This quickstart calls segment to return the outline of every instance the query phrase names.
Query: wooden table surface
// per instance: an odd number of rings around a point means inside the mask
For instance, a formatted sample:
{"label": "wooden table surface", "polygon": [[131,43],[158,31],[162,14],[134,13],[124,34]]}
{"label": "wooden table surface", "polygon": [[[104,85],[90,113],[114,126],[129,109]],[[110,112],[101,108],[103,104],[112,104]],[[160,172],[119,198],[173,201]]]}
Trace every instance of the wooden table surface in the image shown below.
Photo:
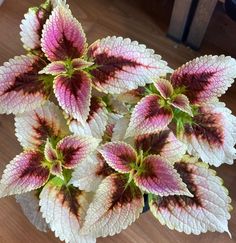
{"label": "wooden table surface", "polygon": [[[236,46],[229,43],[236,43],[235,24],[229,19],[224,16],[222,12],[216,13],[208,30],[201,52],[195,52],[185,46],[177,44],[166,37],[172,5],[172,1],[167,0],[149,1],[149,9],[146,6],[147,1],[127,0],[68,0],[75,16],[81,21],[84,26],[89,42],[108,35],[119,35],[137,40],[156,50],[172,67],[176,67],[197,56],[208,53],[218,54],[222,53],[231,55],[236,57]],[[212,233],[208,233],[197,236],[188,236],[171,230],[161,225],[149,212],[144,214],[131,226],[120,234],[112,237],[98,239],[98,243],[112,243],[116,242],[129,243],[200,243],[231,243],[236,242],[236,210],[234,210],[230,221],[229,226],[233,238],[231,241],[227,234]],[[38,231],[27,221],[13,197],[0,200],[0,243],[55,243],[60,241],[51,233],[42,233]],[[24,50],[22,49],[19,34],[19,22],[29,6],[37,5],[41,1],[33,0],[6,0],[0,8],[0,63],[2,63],[15,55],[23,54]],[[2,171],[5,166],[21,149],[14,135],[14,131],[13,116],[0,115],[0,170]],[[236,207],[236,165],[231,166],[223,166],[218,169],[219,175],[225,180],[225,185],[229,188],[233,206]],[[236,91],[235,86],[227,94],[224,99],[236,115],[236,108],[235,99]]]}

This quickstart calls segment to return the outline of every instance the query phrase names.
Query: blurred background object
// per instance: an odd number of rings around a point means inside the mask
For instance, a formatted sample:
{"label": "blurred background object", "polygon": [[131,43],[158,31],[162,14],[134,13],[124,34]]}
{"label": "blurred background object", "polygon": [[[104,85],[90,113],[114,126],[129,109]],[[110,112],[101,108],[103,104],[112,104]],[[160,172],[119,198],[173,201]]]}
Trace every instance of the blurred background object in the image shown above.
{"label": "blurred background object", "polygon": [[[182,4],[191,0],[104,0],[67,0],[71,7],[73,13],[83,25],[87,36],[88,42],[91,43],[97,39],[110,35],[128,37],[152,48],[166,60],[172,68],[176,68],[198,56],[207,54],[226,55],[230,55],[236,58],[236,24],[225,12],[224,5],[221,1],[217,1],[201,44],[201,48],[197,51],[190,48],[167,37],[168,30],[172,14],[172,10],[176,1],[179,2],[179,9],[184,8]],[[98,239],[98,243],[190,243],[236,243],[236,210],[234,210],[229,224],[229,228],[232,234],[232,241],[227,234],[213,233],[209,232],[200,236],[188,235],[169,230],[167,227],[161,225],[149,212],[142,214],[139,220],[133,224],[126,230],[117,235],[110,237]],[[0,203],[0,243],[19,243],[23,242],[44,243],[59,243],[52,233],[42,233],[35,229],[27,220],[13,197],[2,199]],[[19,34],[20,28],[19,29],[20,22],[29,7],[38,5],[44,0],[5,0],[0,9],[0,66],[4,62],[16,55],[25,53],[22,47]],[[0,115],[0,174],[8,162],[17,154],[22,150],[14,135],[14,121],[12,116]],[[236,164],[231,166],[224,165],[216,169],[218,173],[223,179],[232,199],[232,205],[236,209],[236,189],[235,185],[236,177]],[[236,91],[235,83],[229,90],[223,98],[223,100],[236,116],[236,105],[235,101]],[[180,23],[175,20],[175,24],[177,27]],[[182,16],[183,20],[187,16]],[[212,0],[205,0],[205,2]]]}
{"label": "blurred background object", "polygon": [[225,9],[227,14],[235,21],[236,21],[236,0],[225,0]]}
{"label": "blurred background object", "polygon": [[199,49],[209,25],[217,4],[221,5],[222,9],[224,3],[226,14],[232,18],[230,19],[236,20],[236,0],[179,0],[175,0],[173,8],[168,32],[168,36],[177,41],[186,43],[186,44],[195,49]]}

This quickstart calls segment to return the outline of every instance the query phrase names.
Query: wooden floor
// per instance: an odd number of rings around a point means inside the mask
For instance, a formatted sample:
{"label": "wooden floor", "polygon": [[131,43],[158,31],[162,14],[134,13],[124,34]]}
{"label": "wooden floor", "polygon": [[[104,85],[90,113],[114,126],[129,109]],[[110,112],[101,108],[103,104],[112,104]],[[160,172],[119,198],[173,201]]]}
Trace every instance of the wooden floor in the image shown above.
{"label": "wooden floor", "polygon": [[[236,57],[236,23],[225,16],[220,5],[216,11],[211,22],[200,52],[196,52],[182,45],[176,43],[166,37],[167,30],[173,2],[170,0],[138,0],[68,0],[75,16],[82,22],[87,33],[89,44],[98,38],[110,35],[119,35],[137,40],[156,50],[174,68],[197,56],[205,54],[227,54]],[[210,242],[215,243],[236,243],[236,210],[232,212],[232,217],[229,226],[234,240],[230,240],[227,234],[207,233],[200,236],[189,236],[170,230],[163,226],[148,213],[141,216],[139,220],[119,235],[98,240],[99,243],[173,243],[206,243]],[[14,198],[8,198],[0,200],[0,243],[49,243],[59,242],[59,240],[55,239],[52,233],[45,234],[37,231],[27,220],[22,213],[20,208],[15,202]],[[22,17],[28,7],[39,3],[39,0],[5,0],[4,4],[0,7],[0,64],[12,57],[24,53],[24,51],[21,46],[19,35],[19,24]],[[12,117],[2,115],[0,118],[0,171],[2,171],[6,163],[22,150],[14,137],[14,127]],[[222,166],[219,171],[219,175],[223,178],[233,200],[233,206],[236,207],[236,165],[231,166]],[[235,85],[227,94],[224,99],[236,115],[236,104],[235,102],[236,90]]]}

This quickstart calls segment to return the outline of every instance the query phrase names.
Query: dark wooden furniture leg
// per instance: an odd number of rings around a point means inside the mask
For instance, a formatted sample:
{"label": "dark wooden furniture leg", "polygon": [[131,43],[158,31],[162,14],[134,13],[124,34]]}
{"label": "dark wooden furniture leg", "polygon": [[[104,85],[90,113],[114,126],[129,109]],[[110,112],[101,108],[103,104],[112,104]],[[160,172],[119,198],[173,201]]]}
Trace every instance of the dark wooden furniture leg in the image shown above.
{"label": "dark wooden furniture leg", "polygon": [[218,0],[199,0],[194,16],[187,39],[186,44],[195,49],[199,48],[203,39],[209,23],[213,13]]}
{"label": "dark wooden furniture leg", "polygon": [[172,14],[168,31],[168,36],[173,39],[180,42],[181,40],[182,42],[183,35],[185,30],[188,17],[191,5],[193,0],[175,0],[172,12]]}

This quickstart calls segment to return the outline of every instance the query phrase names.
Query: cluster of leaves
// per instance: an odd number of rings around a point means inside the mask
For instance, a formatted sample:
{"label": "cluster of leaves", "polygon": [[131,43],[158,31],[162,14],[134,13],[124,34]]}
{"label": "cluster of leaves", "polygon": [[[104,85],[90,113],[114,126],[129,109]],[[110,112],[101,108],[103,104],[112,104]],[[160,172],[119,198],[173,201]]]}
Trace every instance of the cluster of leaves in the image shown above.
{"label": "cluster of leaves", "polygon": [[150,210],[160,223],[181,232],[199,234],[208,231],[229,232],[228,228],[231,206],[227,190],[222,186],[222,181],[208,165],[218,166],[223,163],[232,164],[235,157],[236,129],[236,119],[226,107],[218,99],[233,82],[236,75],[236,60],[230,57],[220,56],[204,56],[193,60],[174,71],[152,50],[131,40],[118,37],[109,37],[99,40],[88,46],[85,34],[80,23],[73,17],[68,5],[62,0],[47,1],[39,7],[30,8],[21,25],[21,35],[23,44],[28,54],[12,58],[0,68],[0,113],[15,114],[16,135],[24,151],[7,165],[0,182],[0,197],[15,195],[27,217],[40,230],[45,231],[49,228],[62,240],[69,242],[95,242],[97,237],[117,234],[138,218],[144,207],[144,196],[148,198]]}

